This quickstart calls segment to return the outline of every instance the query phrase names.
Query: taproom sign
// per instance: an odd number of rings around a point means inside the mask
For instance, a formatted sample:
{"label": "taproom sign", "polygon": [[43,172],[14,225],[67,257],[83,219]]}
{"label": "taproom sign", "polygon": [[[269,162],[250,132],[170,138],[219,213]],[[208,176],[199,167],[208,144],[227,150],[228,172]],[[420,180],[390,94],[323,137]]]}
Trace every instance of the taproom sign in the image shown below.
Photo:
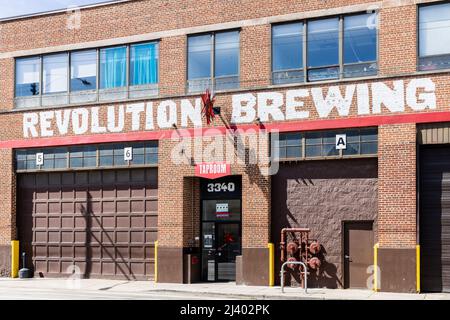
{"label": "taproom sign", "polygon": [[195,175],[198,177],[209,179],[216,179],[224,177],[231,175],[231,165],[224,162],[214,162],[210,163],[205,163],[197,164],[195,170]]}

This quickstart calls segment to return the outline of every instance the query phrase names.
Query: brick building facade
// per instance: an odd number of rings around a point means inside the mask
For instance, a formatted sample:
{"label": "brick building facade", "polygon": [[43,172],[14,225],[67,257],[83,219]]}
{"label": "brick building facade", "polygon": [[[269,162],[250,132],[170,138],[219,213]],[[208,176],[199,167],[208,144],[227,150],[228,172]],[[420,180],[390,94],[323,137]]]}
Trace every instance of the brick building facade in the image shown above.
{"label": "brick building facade", "polygon": [[[446,1],[247,1],[186,1],[125,0],[73,10],[0,20],[0,273],[11,276],[11,241],[17,240],[36,276],[61,276],[74,264],[85,277],[124,277],[130,279],[156,279],[160,282],[175,282],[236,280],[238,284],[267,285],[278,281],[280,233],[283,228],[311,228],[311,237],[322,243],[322,267],[309,271],[313,287],[371,287],[369,267],[377,260],[378,289],[385,291],[450,290],[448,251],[445,202],[445,161],[450,125],[450,51],[427,54],[440,31],[445,45],[450,17],[443,21],[430,19],[436,6],[446,14],[450,6]],[[141,44],[157,51],[155,79],[145,82],[132,71],[140,59],[131,60]],[[88,90],[75,90],[74,82],[88,78],[74,76],[76,53],[90,51],[96,60],[85,68],[94,70],[95,84]],[[203,116],[200,96],[208,87],[214,90],[220,112],[209,125]],[[109,54],[115,54],[115,69],[120,56],[108,48],[123,48],[123,85],[108,85]],[[203,179],[196,171],[201,164],[228,162],[227,172],[218,181]],[[210,55],[190,59],[198,50],[191,38],[211,35]],[[205,77],[215,85],[206,85],[193,75],[207,56],[212,73]],[[237,49],[219,37],[229,31],[238,33]],[[237,74],[226,73],[235,60],[226,60],[230,52],[237,52]],[[348,149],[336,150],[335,137],[344,133]],[[296,68],[277,68],[293,57],[293,52],[299,55]],[[278,26],[301,27],[294,35],[274,30]],[[336,63],[313,65],[315,57],[323,54],[321,62],[335,56]],[[275,261],[270,261],[269,243],[275,243]],[[219,88],[221,67],[226,69],[223,87]],[[59,57],[66,61],[62,68],[51,65]],[[365,33],[376,39],[372,44],[360,39]],[[375,60],[361,58],[373,49]],[[441,197],[434,198],[428,190],[439,190]],[[312,50],[322,40],[323,52]],[[125,160],[127,147],[132,147],[131,158]],[[367,19],[367,25],[357,25],[358,18]],[[358,61],[350,59],[347,50],[352,51]],[[324,30],[336,22],[336,31]],[[326,20],[329,25],[315,25]],[[250,163],[255,154],[258,162]],[[297,283],[294,273],[290,282]]]}

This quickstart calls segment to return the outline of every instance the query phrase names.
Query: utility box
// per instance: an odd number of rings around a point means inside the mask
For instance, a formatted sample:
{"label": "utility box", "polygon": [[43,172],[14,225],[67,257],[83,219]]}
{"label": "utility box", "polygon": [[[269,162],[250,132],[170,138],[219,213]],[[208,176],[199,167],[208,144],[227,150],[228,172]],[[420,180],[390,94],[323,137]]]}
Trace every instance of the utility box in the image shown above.
{"label": "utility box", "polygon": [[200,282],[201,274],[201,262],[200,255],[198,254],[185,254],[184,256],[183,267],[183,283],[188,284],[196,283]]}

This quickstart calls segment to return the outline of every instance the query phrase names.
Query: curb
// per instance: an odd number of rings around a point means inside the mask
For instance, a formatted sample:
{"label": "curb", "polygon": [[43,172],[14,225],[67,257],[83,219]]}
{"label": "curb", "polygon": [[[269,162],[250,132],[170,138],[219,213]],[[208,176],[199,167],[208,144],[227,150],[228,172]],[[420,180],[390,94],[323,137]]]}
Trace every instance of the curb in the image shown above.
{"label": "curb", "polygon": [[327,300],[323,297],[317,298],[319,297],[307,297],[303,296],[299,297],[288,296],[260,294],[251,295],[247,294],[231,293],[222,293],[203,291],[188,291],[184,290],[164,289],[159,289],[155,290],[151,290],[146,292],[167,293],[174,293],[196,295],[207,295],[211,297],[235,299],[244,300]]}

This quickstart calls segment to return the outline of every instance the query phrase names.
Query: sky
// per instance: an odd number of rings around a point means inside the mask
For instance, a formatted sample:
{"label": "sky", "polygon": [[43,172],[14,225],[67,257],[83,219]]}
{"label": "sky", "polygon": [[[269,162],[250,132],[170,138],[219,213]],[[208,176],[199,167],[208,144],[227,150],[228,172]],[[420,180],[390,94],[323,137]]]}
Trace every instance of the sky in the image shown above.
{"label": "sky", "polygon": [[68,8],[69,6],[78,5],[80,6],[104,2],[108,2],[110,0],[0,0],[0,19],[10,17],[21,15],[30,14],[39,12],[43,12],[51,10],[64,9]]}

